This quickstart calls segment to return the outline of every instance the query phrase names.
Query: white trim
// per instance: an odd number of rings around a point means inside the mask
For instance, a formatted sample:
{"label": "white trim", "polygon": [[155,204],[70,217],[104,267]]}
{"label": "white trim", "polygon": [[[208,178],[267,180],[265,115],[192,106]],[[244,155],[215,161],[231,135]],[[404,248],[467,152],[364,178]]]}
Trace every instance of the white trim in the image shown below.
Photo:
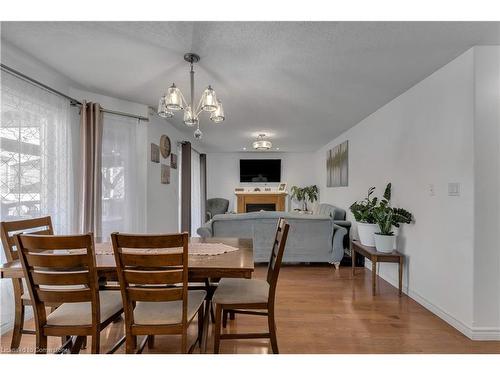
{"label": "white trim", "polygon": [[479,327],[477,328],[473,328],[471,334],[471,336],[467,336],[473,340],[486,341],[500,341],[500,328],[494,327]]}
{"label": "white trim", "polygon": [[[7,320],[9,321],[3,322],[0,326],[0,335],[4,336],[3,335],[13,330],[14,326],[14,317],[12,314],[12,319]],[[31,309],[27,308],[25,310],[25,322],[33,318],[33,313]]]}
{"label": "white trim", "polygon": [[[471,340],[480,341],[500,341],[500,327],[472,327],[455,318],[451,315],[409,288],[408,285],[403,284],[402,292],[414,300],[418,303],[453,327]],[[376,272],[378,276],[398,289],[398,281],[383,273]],[[365,268],[371,271],[371,262],[368,260],[365,261]]]}
{"label": "white trim", "polygon": [[9,321],[9,322],[2,323],[0,326],[0,335],[2,335],[2,336],[8,332],[12,330],[13,326],[13,321]]}

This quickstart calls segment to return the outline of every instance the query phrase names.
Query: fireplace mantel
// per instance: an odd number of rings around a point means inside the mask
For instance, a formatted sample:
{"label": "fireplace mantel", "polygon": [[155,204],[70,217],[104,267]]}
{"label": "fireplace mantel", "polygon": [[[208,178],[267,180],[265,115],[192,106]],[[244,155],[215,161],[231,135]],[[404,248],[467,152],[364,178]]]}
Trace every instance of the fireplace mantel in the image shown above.
{"label": "fireplace mantel", "polygon": [[243,191],[241,192],[235,192],[237,199],[237,213],[243,213],[247,212],[247,204],[274,204],[276,208],[276,211],[285,211],[286,203],[287,192],[267,191]]}

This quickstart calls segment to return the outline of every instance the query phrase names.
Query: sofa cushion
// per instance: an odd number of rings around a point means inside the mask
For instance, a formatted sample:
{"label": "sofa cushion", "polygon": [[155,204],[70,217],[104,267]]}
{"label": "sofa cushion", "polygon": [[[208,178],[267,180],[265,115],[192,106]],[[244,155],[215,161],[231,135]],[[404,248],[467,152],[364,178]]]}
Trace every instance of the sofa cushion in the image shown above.
{"label": "sofa cushion", "polygon": [[212,218],[213,222],[220,221],[228,221],[266,219],[277,219],[281,218],[307,220],[328,219],[331,217],[327,214],[319,214],[310,215],[298,213],[291,212],[277,211],[260,211],[258,212],[232,214],[216,215]]}
{"label": "sofa cushion", "polygon": [[315,215],[326,215],[330,217],[335,220],[345,220],[346,215],[346,211],[344,209],[328,204],[324,203],[320,203],[322,204],[319,204],[314,212]]}

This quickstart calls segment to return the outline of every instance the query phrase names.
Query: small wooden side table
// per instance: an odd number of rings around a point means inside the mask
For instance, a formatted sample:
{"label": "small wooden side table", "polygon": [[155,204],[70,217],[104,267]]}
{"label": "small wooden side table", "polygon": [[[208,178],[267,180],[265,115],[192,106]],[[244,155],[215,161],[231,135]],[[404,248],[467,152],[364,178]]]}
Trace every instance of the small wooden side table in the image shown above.
{"label": "small wooden side table", "polygon": [[402,277],[403,269],[404,255],[395,250],[391,253],[387,253],[377,252],[376,248],[363,245],[357,240],[353,240],[351,248],[352,254],[352,275],[355,276],[355,265],[356,253],[360,254],[370,260],[372,264],[372,295],[376,295],[376,283],[377,269],[376,267],[378,262],[397,263],[399,264],[398,273],[399,271],[399,295],[402,296]]}

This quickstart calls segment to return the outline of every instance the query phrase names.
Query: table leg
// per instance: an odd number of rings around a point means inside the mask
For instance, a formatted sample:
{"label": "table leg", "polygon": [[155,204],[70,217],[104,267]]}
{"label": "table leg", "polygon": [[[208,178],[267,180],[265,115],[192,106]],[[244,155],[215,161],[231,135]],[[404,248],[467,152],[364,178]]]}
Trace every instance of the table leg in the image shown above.
{"label": "table leg", "polygon": [[403,257],[401,257],[399,263],[399,270],[398,268],[399,274],[399,296],[402,296],[402,285],[403,267]]}
{"label": "table leg", "polygon": [[205,300],[205,305],[204,320],[203,324],[202,341],[200,349],[201,353],[205,354],[207,352],[208,332],[210,317],[210,313],[211,301],[209,300]]}
{"label": "table leg", "polygon": [[374,296],[376,293],[376,263],[377,265],[376,259],[372,258],[371,263],[372,261],[372,295]]}
{"label": "table leg", "polygon": [[354,249],[352,249],[352,257],[351,255],[352,261],[352,276],[355,276],[355,267],[356,257],[356,253]]}

